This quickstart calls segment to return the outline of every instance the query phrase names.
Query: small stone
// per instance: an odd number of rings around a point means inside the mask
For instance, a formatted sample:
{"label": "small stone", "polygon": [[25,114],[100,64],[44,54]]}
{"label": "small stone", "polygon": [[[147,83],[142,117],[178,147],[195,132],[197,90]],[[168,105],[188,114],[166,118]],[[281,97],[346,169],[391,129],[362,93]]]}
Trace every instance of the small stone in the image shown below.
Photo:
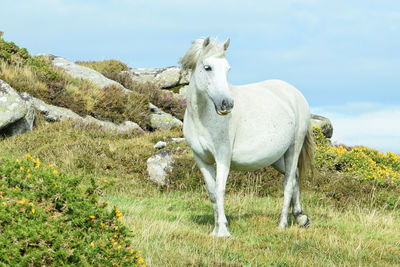
{"label": "small stone", "polygon": [[153,147],[153,148],[157,149],[161,149],[167,146],[167,142],[163,141],[160,141],[156,143]]}

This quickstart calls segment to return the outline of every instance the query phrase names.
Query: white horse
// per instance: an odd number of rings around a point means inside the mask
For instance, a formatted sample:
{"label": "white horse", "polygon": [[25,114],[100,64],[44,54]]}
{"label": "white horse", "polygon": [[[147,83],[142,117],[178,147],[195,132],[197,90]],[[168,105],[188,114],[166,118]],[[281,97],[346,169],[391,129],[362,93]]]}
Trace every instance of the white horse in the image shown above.
{"label": "white horse", "polygon": [[[288,215],[291,202],[293,206],[292,211],[297,223],[302,226],[307,227],[310,223],[308,217],[302,212],[299,187],[299,179],[304,177],[307,170],[311,170],[313,166],[313,146],[312,133],[310,129],[310,113],[308,104],[303,96],[297,89],[285,82],[278,80],[272,80],[240,86],[235,86],[228,84],[227,77],[230,67],[225,57],[225,52],[230,42],[229,38],[223,45],[208,38],[195,40],[190,48],[180,60],[183,69],[191,71],[191,78],[187,93],[187,107],[184,119],[183,131],[186,140],[193,151],[194,158],[203,175],[210,198],[213,205],[215,220],[215,228],[211,234],[220,237],[229,237],[228,225],[224,210],[224,200],[226,183],[230,168],[241,170],[255,170],[271,165],[285,175],[284,186],[284,203],[278,225],[281,230],[288,226]],[[216,163],[216,172],[213,168]]]}

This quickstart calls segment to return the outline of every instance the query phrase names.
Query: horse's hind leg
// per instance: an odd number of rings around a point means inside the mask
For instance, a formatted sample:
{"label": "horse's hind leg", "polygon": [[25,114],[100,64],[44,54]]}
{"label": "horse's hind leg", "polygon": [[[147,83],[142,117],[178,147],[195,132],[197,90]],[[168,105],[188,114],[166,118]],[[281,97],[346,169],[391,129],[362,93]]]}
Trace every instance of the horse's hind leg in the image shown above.
{"label": "horse's hind leg", "polygon": [[[302,145],[295,142],[287,151],[284,156],[285,168],[284,191],[284,201],[281,214],[278,225],[280,229],[285,229],[288,224],[288,217],[290,206],[292,199],[295,195],[295,201],[298,199],[296,198],[301,196],[294,194],[295,190],[296,186],[296,177],[298,160]],[[298,203],[292,203],[298,205],[299,201]]]}
{"label": "horse's hind leg", "polygon": [[296,172],[294,189],[292,199],[292,212],[295,218],[297,224],[304,227],[308,227],[310,224],[309,218],[305,214],[304,215],[301,207],[301,203],[300,190],[299,184],[300,182],[298,169]]}

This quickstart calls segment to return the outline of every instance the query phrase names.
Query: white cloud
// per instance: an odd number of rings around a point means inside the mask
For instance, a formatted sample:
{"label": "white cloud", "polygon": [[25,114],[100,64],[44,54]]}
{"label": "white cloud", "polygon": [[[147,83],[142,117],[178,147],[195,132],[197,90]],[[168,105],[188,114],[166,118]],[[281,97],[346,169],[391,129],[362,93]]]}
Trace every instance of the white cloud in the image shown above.
{"label": "white cloud", "polygon": [[400,106],[390,106],[374,103],[348,103],[340,106],[329,106],[312,108],[312,112],[327,117],[332,121],[334,132],[332,139],[334,142],[341,143],[348,145],[362,145],[378,149],[384,152],[389,151],[400,153]]}

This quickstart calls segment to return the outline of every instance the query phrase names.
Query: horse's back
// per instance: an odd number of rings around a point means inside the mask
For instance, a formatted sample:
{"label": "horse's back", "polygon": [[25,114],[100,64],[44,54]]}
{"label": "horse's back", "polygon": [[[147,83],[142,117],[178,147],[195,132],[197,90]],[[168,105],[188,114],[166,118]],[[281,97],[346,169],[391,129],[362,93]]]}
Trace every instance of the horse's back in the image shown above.
{"label": "horse's back", "polygon": [[307,126],[305,120],[309,119],[309,110],[307,102],[302,95],[296,88],[285,82],[280,80],[269,80],[261,82],[239,86],[232,86],[232,92],[235,102],[235,106],[232,112],[232,127],[235,132],[235,139],[233,145],[232,167],[239,169],[258,169],[272,164],[280,159],[294,141],[297,136],[299,129]]}

